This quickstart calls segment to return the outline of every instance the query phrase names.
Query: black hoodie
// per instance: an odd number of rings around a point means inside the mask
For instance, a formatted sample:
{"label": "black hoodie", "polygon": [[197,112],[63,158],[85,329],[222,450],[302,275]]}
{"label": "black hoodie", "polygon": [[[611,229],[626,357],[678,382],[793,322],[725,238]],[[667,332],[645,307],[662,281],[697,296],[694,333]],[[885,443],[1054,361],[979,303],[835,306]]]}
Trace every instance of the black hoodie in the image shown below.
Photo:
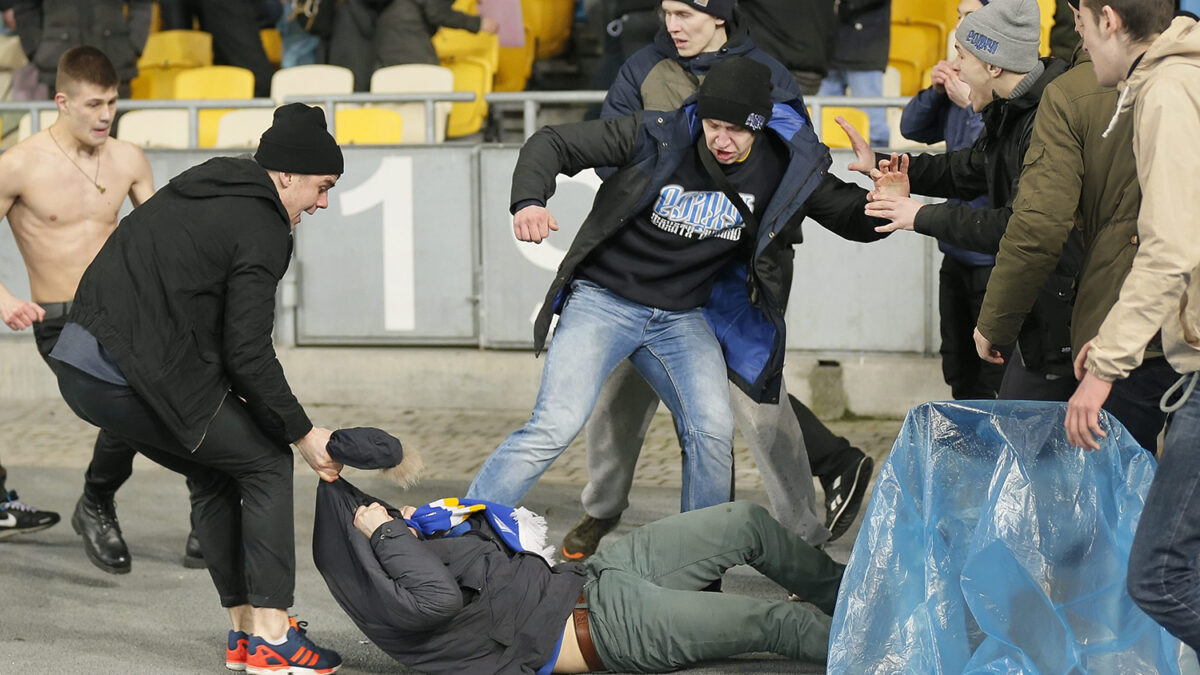
{"label": "black hoodie", "polygon": [[108,350],[128,381],[186,448],[193,450],[202,442],[209,422],[230,391],[244,399],[260,428],[271,438],[285,445],[304,436],[313,426],[290,390],[272,344],[276,287],[288,266],[292,248],[290,219],[267,172],[250,158],[214,158],[182,173],[123,220],[86,271],[80,283],[69,319],[84,326]]}

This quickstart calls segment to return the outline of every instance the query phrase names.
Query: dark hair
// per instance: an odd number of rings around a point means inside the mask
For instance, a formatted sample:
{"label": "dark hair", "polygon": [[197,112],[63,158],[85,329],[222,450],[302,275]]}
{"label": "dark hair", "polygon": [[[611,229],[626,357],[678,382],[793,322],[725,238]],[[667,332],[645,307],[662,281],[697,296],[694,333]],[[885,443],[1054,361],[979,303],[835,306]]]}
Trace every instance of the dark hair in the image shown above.
{"label": "dark hair", "polygon": [[83,83],[91,84],[104,88],[116,88],[120,82],[111,60],[103,52],[95,47],[86,45],[72,48],[66,51],[59,60],[55,83],[56,91],[61,92],[69,85]]}
{"label": "dark hair", "polygon": [[1098,16],[1103,6],[1109,6],[1121,19],[1130,38],[1136,42],[1143,42],[1164,31],[1169,27],[1175,12],[1175,0],[1081,0],[1081,5],[1086,7]]}

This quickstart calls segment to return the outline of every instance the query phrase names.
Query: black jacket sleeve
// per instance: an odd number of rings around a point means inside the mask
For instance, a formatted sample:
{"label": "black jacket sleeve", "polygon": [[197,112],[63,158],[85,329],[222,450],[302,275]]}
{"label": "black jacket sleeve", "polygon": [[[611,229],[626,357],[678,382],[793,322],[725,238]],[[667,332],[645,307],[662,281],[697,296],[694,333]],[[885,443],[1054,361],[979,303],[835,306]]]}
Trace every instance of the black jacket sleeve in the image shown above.
{"label": "black jacket sleeve", "polygon": [[1011,204],[1000,208],[976,209],[964,204],[943,204],[924,205],[918,212],[914,222],[914,230],[958,247],[987,254],[996,254],[1012,213]]}
{"label": "black jacket sleeve", "polygon": [[873,242],[888,236],[877,232],[874,228],[888,224],[887,220],[870,217],[865,214],[867,190],[857,185],[846,182],[831,174],[826,174],[821,183],[806,201],[807,215],[831,232],[845,239],[858,242]]}
{"label": "black jacket sleeve", "polygon": [[464,13],[453,9],[451,0],[417,0],[418,5],[428,23],[435,26],[461,29],[473,32],[479,32],[481,24],[481,17]]}
{"label": "black jacket sleeve", "polygon": [[380,526],[371,536],[371,547],[384,570],[393,582],[393,594],[387,598],[380,598],[380,605],[388,607],[392,617],[391,625],[406,631],[421,632],[433,630],[454,618],[464,607],[463,596],[456,580],[439,557],[425,547],[422,542],[411,534],[401,520],[393,520]]}
{"label": "black jacket sleeve", "polygon": [[310,431],[313,425],[290,389],[276,355],[272,340],[277,285],[286,270],[291,249],[289,236],[274,217],[275,221],[245,228],[237,241],[227,278],[222,341],[222,361],[235,394],[244,398],[252,414],[266,432],[284,443],[294,443]]}
{"label": "black jacket sleeve", "polygon": [[631,116],[544,127],[534,134],[522,148],[513,174],[510,206],[529,200],[536,200],[544,204],[555,193],[557,174],[573,175],[584,169],[599,167],[621,167],[633,161],[641,135],[641,113]]}

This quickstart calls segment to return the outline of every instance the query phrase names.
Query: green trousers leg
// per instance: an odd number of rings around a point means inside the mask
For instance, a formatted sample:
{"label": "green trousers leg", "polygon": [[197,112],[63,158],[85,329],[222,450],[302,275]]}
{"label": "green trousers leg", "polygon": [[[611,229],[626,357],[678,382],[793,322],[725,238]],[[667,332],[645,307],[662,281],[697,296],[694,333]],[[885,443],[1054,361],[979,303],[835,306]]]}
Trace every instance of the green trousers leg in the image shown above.
{"label": "green trousers leg", "polygon": [[766,600],[730,594],[699,592],[733,566],[747,563],[791,592],[832,614],[843,567],[777,523],[763,507],[747,502],[734,502],[672,516],[634,531],[588,561],[591,580],[586,591],[592,628],[598,652],[607,666],[615,670],[658,672],[676,669],[687,664],[747,652],[768,651],[803,660],[823,662],[826,657],[831,618],[795,602]]}

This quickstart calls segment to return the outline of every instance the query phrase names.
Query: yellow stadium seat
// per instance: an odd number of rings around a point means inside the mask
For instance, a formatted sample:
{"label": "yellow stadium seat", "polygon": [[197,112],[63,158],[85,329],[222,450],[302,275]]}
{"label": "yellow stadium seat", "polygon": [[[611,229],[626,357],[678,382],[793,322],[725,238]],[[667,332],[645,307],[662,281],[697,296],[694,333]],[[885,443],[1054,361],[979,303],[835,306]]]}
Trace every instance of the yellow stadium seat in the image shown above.
{"label": "yellow stadium seat", "polygon": [[179,74],[192,68],[176,67],[167,67],[165,68],[148,68],[140,69],[139,75],[131,81],[131,99],[174,99],[175,79]]}
{"label": "yellow stadium seat", "polygon": [[151,33],[138,63],[139,69],[174,67],[194,67],[211,66],[213,62],[211,34],[196,30],[170,30]]}
{"label": "yellow stadium seat", "polygon": [[[454,91],[455,75],[449,68],[424,64],[405,64],[377,69],[372,75],[370,89],[372,93],[430,93]],[[426,143],[425,107],[423,103],[404,103],[400,104],[386,104],[386,108],[394,110],[404,117],[404,143]],[[449,102],[435,103],[435,142],[441,142],[446,136],[447,119],[452,107]]]}
{"label": "yellow stadium seat", "polygon": [[1054,20],[1057,7],[1053,0],[1039,0],[1039,6],[1041,18],[1040,55],[1045,57],[1050,55],[1050,31],[1054,24]]}
{"label": "yellow stadium seat", "polygon": [[839,116],[843,116],[864,138],[870,138],[870,121],[866,112],[858,108],[837,106],[824,106],[822,110],[822,141],[828,148],[851,148],[848,136],[835,119]]}
{"label": "yellow stadium seat", "polygon": [[161,31],[161,8],[159,2],[153,2],[151,6],[151,13],[150,32],[155,33]]}
{"label": "yellow stadium seat", "polygon": [[283,46],[281,34],[277,29],[274,28],[260,29],[260,39],[269,62],[277,68],[281,65]]}
{"label": "yellow stadium seat", "polygon": [[[180,100],[211,99],[253,99],[254,81],[253,73],[247,69],[230,66],[209,66],[184,71],[175,78],[175,99]],[[201,110],[199,114],[199,147],[216,147],[219,120],[229,109]]]}
{"label": "yellow stadium seat", "polygon": [[921,79],[924,71],[920,64],[912,61],[889,58],[889,68],[894,68],[900,73],[901,85],[901,96],[912,96],[917,94],[920,90]]}
{"label": "yellow stadium seat", "polygon": [[954,0],[891,0],[891,22],[903,24],[910,23],[924,23],[935,24],[941,27],[942,35],[939,41],[944,41],[947,29],[952,27],[957,23],[956,12],[958,3]]}
{"label": "yellow stadium seat", "polygon": [[541,59],[551,58],[562,53],[569,39],[571,27],[573,21],[575,4],[574,0],[521,0],[524,24],[531,29],[534,35],[536,50],[536,58]]}
{"label": "yellow stadium seat", "polygon": [[335,94],[353,94],[354,79],[352,71],[345,67],[322,64],[295,66],[277,71],[273,75],[271,83],[271,97],[277,105],[282,105],[288,96]]}
{"label": "yellow stadium seat", "polygon": [[401,114],[393,110],[377,107],[337,109],[335,120],[335,134],[337,142],[344,145],[399,144],[404,140],[404,119]]}
{"label": "yellow stadium seat", "polygon": [[483,97],[492,91],[492,81],[495,75],[489,64],[480,59],[465,57],[442,63],[453,72],[454,80],[454,90],[472,92],[476,94],[476,100],[471,102],[453,103],[447,124],[446,135],[452,138],[462,137],[478,132],[486,119],[488,107]]}
{"label": "yellow stadium seat", "polygon": [[536,53],[535,40],[531,30],[526,26],[525,31],[525,45],[521,47],[499,47],[499,63],[494,83],[494,90],[504,92],[523,91],[531,75]]}
{"label": "yellow stadium seat", "polygon": [[891,26],[891,36],[889,50],[889,60],[909,61],[918,64],[920,73],[934,65],[942,58],[945,42],[944,32],[939,24],[918,23],[898,24],[894,22]]}
{"label": "yellow stadium seat", "polygon": [[119,120],[116,137],[144,148],[160,148],[185,149],[189,147],[188,116],[186,110],[156,110],[131,110],[123,114]]}
{"label": "yellow stadium seat", "polygon": [[461,57],[477,58],[489,63],[493,72],[498,70],[500,55],[499,39],[496,35],[487,33],[474,33],[465,30],[448,28],[442,28],[433,35],[432,41],[440,61],[446,61]]}

